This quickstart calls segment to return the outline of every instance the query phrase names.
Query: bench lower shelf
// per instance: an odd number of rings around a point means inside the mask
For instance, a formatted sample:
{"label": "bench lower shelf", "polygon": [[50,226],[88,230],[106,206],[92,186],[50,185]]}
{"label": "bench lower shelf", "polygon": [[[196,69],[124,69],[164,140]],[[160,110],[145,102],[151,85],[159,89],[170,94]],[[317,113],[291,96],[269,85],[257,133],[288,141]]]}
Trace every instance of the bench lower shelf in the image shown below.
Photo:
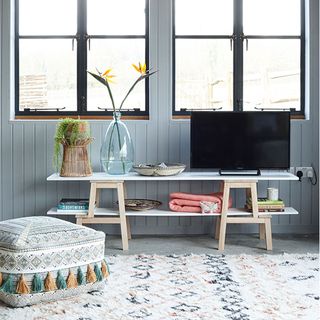
{"label": "bench lower shelf", "polygon": [[[166,210],[156,209],[151,210],[141,211],[126,211],[126,216],[139,216],[172,217],[200,217],[221,216],[217,213],[205,214],[197,213],[179,212],[175,212]],[[282,215],[294,215],[299,213],[293,207],[285,207],[285,211],[267,212],[259,212],[259,216]],[[95,216],[119,216],[118,210],[114,209],[102,208],[95,208],[94,212]],[[57,208],[52,208],[46,213],[49,215],[54,215],[61,216],[65,215],[86,216],[88,213],[80,212],[72,212],[68,211],[64,212],[57,212]],[[228,216],[250,216],[252,213],[243,208],[230,208],[228,211]]]}

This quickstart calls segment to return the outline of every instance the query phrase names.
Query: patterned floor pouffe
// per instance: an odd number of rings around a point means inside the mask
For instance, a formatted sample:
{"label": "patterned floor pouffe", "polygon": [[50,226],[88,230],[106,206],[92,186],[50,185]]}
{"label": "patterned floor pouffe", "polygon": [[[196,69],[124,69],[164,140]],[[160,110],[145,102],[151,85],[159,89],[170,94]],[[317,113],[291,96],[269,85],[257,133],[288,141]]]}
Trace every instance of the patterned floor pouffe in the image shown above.
{"label": "patterned floor pouffe", "polygon": [[105,233],[51,217],[42,216],[13,219],[0,222],[0,300],[11,306],[20,307],[46,301],[51,301],[76,295],[85,292],[102,289],[109,274],[109,267],[104,259]]}

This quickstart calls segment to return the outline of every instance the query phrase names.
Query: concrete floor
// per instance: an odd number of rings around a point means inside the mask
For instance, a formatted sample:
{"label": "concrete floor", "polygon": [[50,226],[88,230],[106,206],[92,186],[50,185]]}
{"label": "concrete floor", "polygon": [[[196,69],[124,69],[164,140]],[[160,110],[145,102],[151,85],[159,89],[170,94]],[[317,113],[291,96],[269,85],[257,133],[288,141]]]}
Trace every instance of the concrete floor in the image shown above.
{"label": "concrete floor", "polygon": [[[208,235],[194,236],[135,236],[129,242],[129,251],[121,251],[121,241],[120,237],[106,236],[106,255],[121,254],[160,254],[164,255],[171,254],[183,254],[187,253],[200,254],[222,254],[217,249],[219,243]],[[247,235],[233,234],[227,236],[224,254],[265,254],[300,253],[319,253],[319,239],[318,235],[299,235],[277,234],[273,235],[273,251],[265,251],[265,241],[259,240],[258,235],[253,234]]]}

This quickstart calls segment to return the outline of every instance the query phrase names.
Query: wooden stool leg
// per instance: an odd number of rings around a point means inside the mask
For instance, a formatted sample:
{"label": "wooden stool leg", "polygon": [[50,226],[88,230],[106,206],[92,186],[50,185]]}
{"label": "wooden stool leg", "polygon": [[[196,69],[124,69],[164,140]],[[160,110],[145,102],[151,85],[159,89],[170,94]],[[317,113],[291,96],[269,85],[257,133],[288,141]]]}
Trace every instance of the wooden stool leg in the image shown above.
{"label": "wooden stool leg", "polygon": [[216,218],[215,229],[215,233],[214,238],[217,240],[219,240],[220,224],[220,219],[222,218],[218,217]]}
{"label": "wooden stool leg", "polygon": [[218,249],[220,250],[224,250],[225,242],[226,231],[227,219],[227,215],[229,198],[230,188],[227,182],[224,185],[223,200],[221,216],[220,227],[219,240],[219,244]]}
{"label": "wooden stool leg", "polygon": [[265,218],[265,228],[266,234],[265,232],[266,236],[266,249],[268,250],[272,250],[272,239],[271,222],[271,218],[267,218],[266,220]]}
{"label": "wooden stool leg", "polygon": [[97,187],[96,183],[92,182],[91,184],[90,193],[89,202],[88,217],[90,218],[94,217],[94,209],[96,201]]}
{"label": "wooden stool leg", "polygon": [[[131,232],[130,220],[129,217],[126,217],[127,229],[128,238],[130,241],[132,237]],[[124,197],[126,200],[127,198],[127,190],[125,182],[123,183]]]}
{"label": "wooden stool leg", "polygon": [[132,236],[131,233],[131,229],[129,217],[127,215],[126,220],[127,228],[128,240],[131,240]]}
{"label": "wooden stool leg", "polygon": [[77,217],[76,220],[76,224],[78,225],[82,225],[82,218]]}
{"label": "wooden stool leg", "polygon": [[95,200],[96,207],[100,207],[100,198],[101,192],[102,190],[98,188],[96,190],[96,202]]}
{"label": "wooden stool leg", "polygon": [[118,182],[117,189],[118,197],[119,209],[120,219],[121,233],[123,250],[128,250],[128,236],[127,221],[125,213],[124,193],[123,182],[119,183]]}
{"label": "wooden stool leg", "polygon": [[260,240],[264,240],[265,238],[266,228],[265,230],[265,225],[266,224],[263,223],[259,224],[259,236]]}

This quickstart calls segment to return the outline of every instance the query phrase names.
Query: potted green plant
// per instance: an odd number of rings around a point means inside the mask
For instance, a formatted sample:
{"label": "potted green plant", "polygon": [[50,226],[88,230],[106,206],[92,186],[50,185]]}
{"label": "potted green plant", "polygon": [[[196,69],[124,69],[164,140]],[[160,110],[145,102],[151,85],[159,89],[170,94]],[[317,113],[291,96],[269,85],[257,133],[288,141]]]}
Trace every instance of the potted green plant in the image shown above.
{"label": "potted green plant", "polygon": [[[60,176],[87,176],[92,175],[92,171],[87,150],[87,145],[91,143],[93,139],[91,136],[88,122],[78,119],[64,118],[57,125],[54,140],[54,165],[58,172],[60,170]],[[61,145],[63,148],[63,154],[61,151]]]}

